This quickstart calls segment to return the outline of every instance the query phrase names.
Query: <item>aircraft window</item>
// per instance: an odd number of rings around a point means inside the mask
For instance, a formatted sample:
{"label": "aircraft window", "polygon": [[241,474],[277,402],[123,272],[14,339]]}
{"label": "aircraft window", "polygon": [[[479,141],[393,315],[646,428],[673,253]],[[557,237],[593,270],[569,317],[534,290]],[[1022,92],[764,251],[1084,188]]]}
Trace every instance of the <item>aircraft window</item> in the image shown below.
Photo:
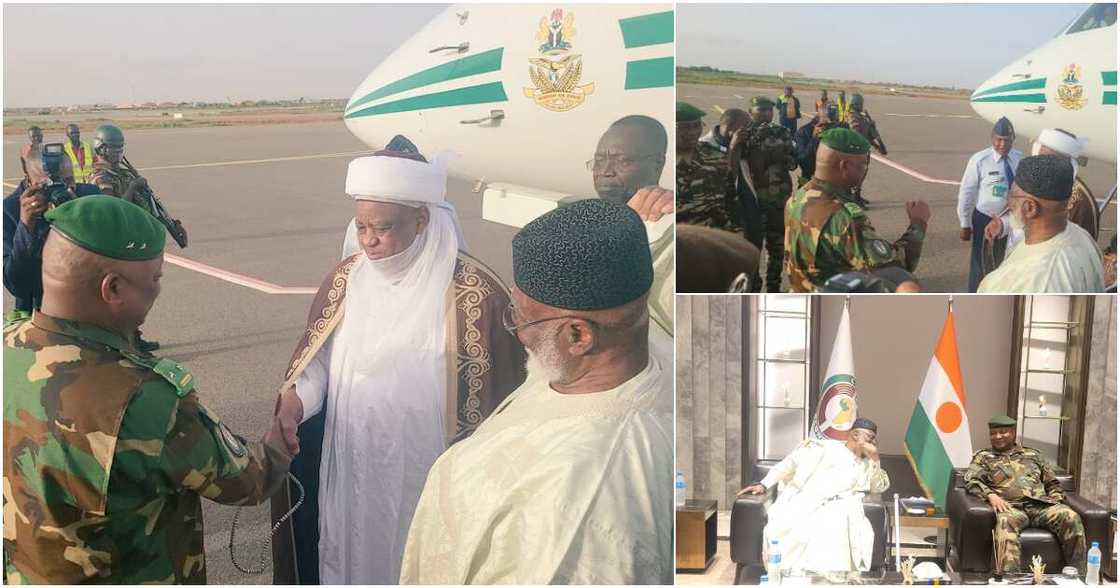
{"label": "aircraft window", "polygon": [[1102,3],[1092,5],[1069,29],[1066,34],[1072,34],[1114,25],[1116,21],[1117,13],[1117,4],[1113,3]]}

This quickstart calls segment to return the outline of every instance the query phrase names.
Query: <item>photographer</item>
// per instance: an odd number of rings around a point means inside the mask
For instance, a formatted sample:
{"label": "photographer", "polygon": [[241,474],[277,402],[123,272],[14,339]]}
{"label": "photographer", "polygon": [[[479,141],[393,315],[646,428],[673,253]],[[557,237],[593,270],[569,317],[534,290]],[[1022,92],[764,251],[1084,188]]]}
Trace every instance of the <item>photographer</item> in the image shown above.
{"label": "photographer", "polygon": [[41,269],[41,252],[48,228],[41,217],[49,209],[73,198],[99,193],[95,185],[74,183],[72,166],[58,143],[28,150],[23,156],[25,176],[16,190],[4,199],[3,269],[5,286],[15,299],[14,311],[29,313],[40,306],[42,292]]}

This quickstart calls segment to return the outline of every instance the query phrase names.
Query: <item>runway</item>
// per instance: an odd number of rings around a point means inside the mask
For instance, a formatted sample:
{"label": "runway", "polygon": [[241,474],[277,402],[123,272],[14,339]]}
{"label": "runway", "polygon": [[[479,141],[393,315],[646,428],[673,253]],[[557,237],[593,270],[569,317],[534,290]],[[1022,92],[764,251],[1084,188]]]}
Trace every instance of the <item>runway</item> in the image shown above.
{"label": "runway", "polygon": [[[865,181],[863,193],[872,203],[868,214],[879,235],[890,240],[896,239],[907,227],[905,201],[921,198],[929,202],[933,213],[916,275],[927,292],[963,292],[967,290],[969,244],[959,239],[960,225],[956,212],[958,185],[968,158],[988,145],[992,125],[974,114],[965,100],[875,95],[865,95],[865,107],[875,120],[888,149],[887,163],[877,156]],[[708,112],[704,120],[707,129],[715,125],[722,110],[733,107],[748,108],[750,98],[756,95],[775,97],[780,91],[773,88],[684,84],[678,87],[678,98]],[[1113,163],[1091,161],[1077,172],[1088,184],[1097,198],[1103,199],[1116,182],[1116,167]],[[1109,206],[1103,216],[1100,243],[1105,246],[1116,232],[1116,206]],[[800,124],[809,122],[818,93],[798,93],[804,116]],[[1029,154],[1030,140],[1021,136],[1014,147]]]}
{"label": "runway", "polygon": [[[182,220],[190,235],[189,248],[181,250],[168,238],[162,293],[143,328],[144,335],[163,344],[158,354],[182,363],[195,377],[201,398],[238,434],[259,440],[269,424],[278,387],[305,322],[313,292],[340,258],[344,231],[353,214],[354,203],[343,192],[348,161],[369,150],[339,122],[127,131],[127,157],[140,169],[172,214]],[[482,196],[471,192],[473,182],[453,178],[448,185],[449,199],[458,209],[470,252],[491,266],[508,284],[513,276],[509,244],[516,229],[481,220]],[[203,500],[209,583],[270,583],[271,575],[245,576],[234,570],[227,553],[233,508]],[[267,530],[268,506],[246,508],[239,524],[238,560],[254,565],[259,544]],[[21,175],[17,152],[25,137],[4,137],[4,182]],[[11,309],[11,299],[5,290],[4,309]],[[48,134],[47,141],[61,140]]]}

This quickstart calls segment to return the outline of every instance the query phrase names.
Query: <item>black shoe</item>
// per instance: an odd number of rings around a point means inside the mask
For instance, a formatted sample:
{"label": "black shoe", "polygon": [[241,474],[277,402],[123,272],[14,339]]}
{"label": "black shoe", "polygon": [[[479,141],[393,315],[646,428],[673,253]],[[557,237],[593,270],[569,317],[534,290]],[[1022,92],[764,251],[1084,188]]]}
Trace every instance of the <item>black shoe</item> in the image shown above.
{"label": "black shoe", "polygon": [[137,346],[140,351],[146,353],[150,353],[160,348],[160,343],[153,341],[148,341],[138,336],[137,339]]}

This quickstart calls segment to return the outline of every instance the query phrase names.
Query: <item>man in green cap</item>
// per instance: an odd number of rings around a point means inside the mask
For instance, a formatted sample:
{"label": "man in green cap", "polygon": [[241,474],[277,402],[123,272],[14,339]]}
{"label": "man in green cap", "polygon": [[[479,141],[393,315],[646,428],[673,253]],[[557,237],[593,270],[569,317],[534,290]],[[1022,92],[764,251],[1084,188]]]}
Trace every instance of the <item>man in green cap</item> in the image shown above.
{"label": "man in green cap", "polygon": [[138,206],[110,196],[92,195],[67,202],[43,215],[51,229],[43,248],[43,298],[40,312],[6,325],[4,332],[4,470],[5,570],[7,582],[60,584],[101,583],[206,583],[201,496],[225,504],[257,504],[279,488],[297,444],[294,436],[284,437],[276,423],[261,443],[246,443],[200,402],[191,374],[172,361],[141,353],[132,337],[159,295],[166,229]]}
{"label": "man in green cap", "polygon": [[1005,415],[997,415],[988,422],[992,448],[976,451],[965,476],[966,491],[990,504],[996,512],[995,541],[1005,555],[1001,571],[1011,573],[1020,572],[1020,531],[1026,527],[1043,527],[1054,533],[1062,547],[1066,566],[1076,566],[1083,575],[1085,571],[1086,541],[1084,527],[1079,515],[1064,502],[1065,498],[1060,482],[1055,476],[1052,468],[1039,451],[1016,443],[1016,421]]}
{"label": "man in green cap", "polygon": [[916,270],[930,214],[929,205],[921,200],[907,202],[906,208],[910,223],[903,235],[892,244],[877,235],[863,207],[854,201],[852,193],[865,179],[869,163],[870,144],[858,133],[846,128],[835,128],[821,133],[814,175],[790,200],[785,210],[787,267],[791,291],[812,293],[833,275],[848,271],[868,271],[890,264],[898,265],[910,272]]}
{"label": "man in green cap", "polygon": [[[847,122],[848,127],[859,133],[882,155],[887,155],[887,149],[880,135],[875,122],[864,108],[864,97],[859,93],[854,93],[851,98]],[[861,190],[857,188],[854,193],[854,199],[865,207],[870,204],[862,195]]]}
{"label": "man in green cap", "polygon": [[[728,165],[726,153],[714,140],[702,140],[704,111],[688,103],[677,102],[677,127],[676,222],[709,227],[737,233],[740,229],[738,205],[734,193],[730,190]],[[715,130],[719,130],[722,125],[717,125]]]}
{"label": "man in green cap", "polygon": [[[751,124],[737,143],[733,142],[730,157],[739,184],[748,183],[756,196],[758,221],[744,220],[749,229],[745,236],[760,250],[765,249],[767,253],[766,270],[766,291],[772,293],[781,292],[784,238],[784,209],[793,188],[790,172],[797,167],[792,136],[788,129],[772,122],[774,104],[768,97],[756,96],[751,101]],[[750,279],[752,292],[760,292],[762,287],[758,270]],[[743,204],[748,214],[754,207]]]}

